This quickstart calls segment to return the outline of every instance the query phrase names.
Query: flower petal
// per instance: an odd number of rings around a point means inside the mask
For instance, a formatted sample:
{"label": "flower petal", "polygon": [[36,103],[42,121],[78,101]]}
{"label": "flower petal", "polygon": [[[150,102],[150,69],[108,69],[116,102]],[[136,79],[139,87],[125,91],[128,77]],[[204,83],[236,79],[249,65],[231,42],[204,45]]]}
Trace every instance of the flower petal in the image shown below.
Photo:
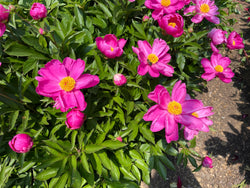
{"label": "flower petal", "polygon": [[100,81],[98,76],[89,74],[84,74],[80,76],[76,81],[75,89],[77,90],[80,89],[88,88],[93,87],[99,83],[99,81]]}
{"label": "flower petal", "polygon": [[177,102],[181,103],[185,101],[186,93],[186,87],[185,83],[181,83],[181,81],[178,81],[174,86],[172,92],[172,100],[173,100]]}

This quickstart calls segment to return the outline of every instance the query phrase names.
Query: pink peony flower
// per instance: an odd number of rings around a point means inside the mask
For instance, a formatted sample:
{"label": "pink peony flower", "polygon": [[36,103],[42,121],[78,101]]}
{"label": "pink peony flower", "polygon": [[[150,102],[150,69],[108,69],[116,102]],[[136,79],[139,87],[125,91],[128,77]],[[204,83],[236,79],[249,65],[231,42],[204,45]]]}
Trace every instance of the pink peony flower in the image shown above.
{"label": "pink peony flower", "polygon": [[41,76],[36,77],[36,80],[38,80],[38,85],[36,89],[37,93],[46,97],[52,97],[55,101],[55,107],[63,112],[65,112],[71,108],[77,107],[78,110],[83,111],[87,105],[85,101],[84,96],[80,90],[81,89],[93,87],[99,83],[99,79],[98,76],[87,74],[82,74],[85,68],[85,62],[80,59],[75,60],[68,57],[66,57],[62,63],[58,60],[54,59],[47,63],[44,68],[41,68],[38,72]]}
{"label": "pink peony flower", "polygon": [[230,33],[227,40],[227,46],[230,50],[235,49],[240,49],[244,48],[243,40],[240,35],[239,33],[238,35],[238,33],[234,31]]}
{"label": "pink peony flower", "polygon": [[148,98],[152,100],[158,104],[151,107],[143,117],[144,121],[152,121],[151,128],[149,129],[153,132],[158,132],[165,128],[165,134],[166,140],[169,144],[172,141],[177,141],[179,137],[178,134],[178,122],[189,128],[193,130],[200,129],[199,127],[203,124],[201,119],[197,118],[190,113],[196,110],[201,104],[200,100],[191,99],[186,101],[186,85],[180,81],[178,81],[174,86],[172,91],[172,95],[171,97],[166,88],[161,85],[157,85],[153,92],[149,93]]}
{"label": "pink peony flower", "polygon": [[219,51],[216,47],[216,45],[223,44],[221,43],[226,43],[227,40],[225,35],[227,34],[227,31],[224,31],[220,29],[213,28],[208,34],[208,39],[209,37],[212,41],[210,45],[214,53],[215,52],[219,53]]}
{"label": "pink peony flower", "polygon": [[117,140],[121,142],[122,142],[122,138],[123,137],[119,136],[115,139]]}
{"label": "pink peony flower", "polygon": [[164,16],[160,19],[158,21],[160,27],[168,34],[173,36],[174,37],[180,37],[183,33],[184,29],[183,31],[184,22],[182,16],[177,13],[173,13],[175,14],[169,14]]}
{"label": "pink peony flower", "polygon": [[205,157],[204,158],[202,164],[203,167],[212,168],[213,168],[212,164],[213,162],[211,158],[207,156]]}
{"label": "pink peony flower", "polygon": [[201,61],[201,63],[205,71],[206,72],[202,74],[201,77],[206,80],[209,81],[218,76],[223,82],[228,83],[232,81],[232,79],[231,79],[234,75],[234,74],[230,68],[228,68],[228,67],[231,62],[231,60],[227,57],[222,57],[222,55],[214,52],[211,57],[211,61],[207,60],[209,59],[203,58]]}
{"label": "pink peony flower", "polygon": [[[202,125],[201,125],[195,129],[191,129],[187,127],[184,127],[184,138],[187,140],[192,140],[194,136],[198,134],[200,132],[198,131],[209,132],[209,126],[213,124],[213,121],[210,120],[206,117],[213,115],[214,113],[212,112],[213,108],[209,106],[205,107],[204,106],[202,102],[200,100],[200,104],[195,107],[197,108],[192,110],[194,111],[190,111],[190,114],[195,117],[200,119],[201,121],[202,119]],[[188,94],[186,97],[186,100],[192,100],[190,96]],[[183,128],[183,125],[182,126]]]}
{"label": "pink peony flower", "polygon": [[152,14],[153,19],[157,20],[161,18],[164,14],[169,14],[174,13],[178,10],[182,9],[185,6],[184,1],[180,0],[146,0],[145,2],[145,6],[150,9],[152,9],[154,10]]}
{"label": "pink peony flower", "polygon": [[0,23],[6,23],[8,20],[9,14],[9,10],[5,8],[4,8],[2,4],[0,4]]}
{"label": "pink peony flower", "polygon": [[30,13],[31,17],[35,20],[40,20],[38,19],[45,18],[47,15],[47,10],[45,6],[43,4],[39,3],[34,3],[31,8]]}
{"label": "pink peony flower", "polygon": [[115,85],[120,86],[124,85],[127,81],[126,77],[122,74],[118,73],[116,75],[115,73],[113,80],[114,78],[114,81]]}
{"label": "pink peony flower", "polygon": [[65,122],[66,126],[70,129],[72,129],[72,130],[81,128],[82,124],[83,126],[84,121],[84,117],[85,117],[84,113],[81,112],[81,111],[74,109],[72,110],[69,112],[68,112],[66,116],[67,120]]}
{"label": "pink peony flower", "polygon": [[14,136],[12,140],[10,140],[8,144],[9,144],[10,148],[15,152],[20,153],[25,153],[29,151],[32,147],[33,146],[33,142],[30,136],[26,134],[18,134]]}
{"label": "pink peony flower", "polygon": [[195,13],[195,16],[190,20],[195,23],[199,23],[205,18],[209,21],[216,24],[219,24],[220,22],[219,18],[215,16],[219,14],[218,9],[219,8],[215,5],[213,0],[196,0],[193,2],[197,5],[193,6],[191,6],[184,10],[184,15],[190,16],[188,15],[191,13]]}
{"label": "pink peony flower", "polygon": [[99,37],[96,38],[96,43],[97,47],[106,57],[111,58],[119,57],[121,56],[123,52],[123,48],[125,45],[127,41],[128,40],[122,39],[117,40],[116,36],[113,34],[108,34],[103,37],[105,38]]}
{"label": "pink peony flower", "polygon": [[144,15],[142,19],[144,23],[145,22],[147,21],[151,18],[149,16],[145,15]]}
{"label": "pink peony flower", "polygon": [[4,8],[3,5],[0,4],[0,36],[1,38],[6,30],[6,25],[4,24],[8,22],[9,13],[9,10]]}
{"label": "pink peony flower", "polygon": [[42,35],[46,34],[45,33],[45,31],[41,28],[39,28],[39,33]]}
{"label": "pink peony flower", "polygon": [[133,47],[132,46],[133,52],[135,52],[138,56],[138,58],[140,62],[140,64],[138,67],[138,74],[140,75],[144,75],[148,72],[152,77],[159,77],[160,73],[164,75],[169,77],[173,76],[174,70],[172,66],[168,65],[168,61],[169,62],[171,58],[170,54],[167,53],[169,49],[169,47],[165,41],[161,39],[155,39],[152,48],[151,45],[146,41],[140,41],[139,39],[138,44],[139,48]]}

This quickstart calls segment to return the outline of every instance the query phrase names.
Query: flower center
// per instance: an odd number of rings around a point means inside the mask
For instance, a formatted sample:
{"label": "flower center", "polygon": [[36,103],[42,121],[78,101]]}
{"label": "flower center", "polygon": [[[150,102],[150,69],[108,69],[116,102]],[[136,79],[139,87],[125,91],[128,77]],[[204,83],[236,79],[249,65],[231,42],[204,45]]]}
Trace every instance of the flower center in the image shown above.
{"label": "flower center", "polygon": [[110,47],[110,48],[113,53],[114,49],[114,48]]}
{"label": "flower center", "polygon": [[197,118],[199,118],[198,113],[197,112],[193,112],[191,115]]}
{"label": "flower center", "polygon": [[169,0],[161,0],[161,5],[165,7],[168,7],[171,3],[171,1]]}
{"label": "flower center", "polygon": [[200,7],[200,11],[203,13],[207,13],[211,10],[210,9],[209,5],[204,3],[204,5],[203,3]]}
{"label": "flower center", "polygon": [[62,90],[66,91],[70,91],[74,89],[75,85],[75,81],[72,77],[68,76],[68,77],[63,78],[60,82],[59,84]]}
{"label": "flower center", "polygon": [[169,23],[168,24],[168,25],[173,27],[174,29],[176,25],[176,23],[172,22],[171,22]]}
{"label": "flower center", "polygon": [[176,115],[180,115],[182,112],[182,108],[181,104],[175,101],[170,101],[172,102],[169,102],[167,109],[169,113]]}
{"label": "flower center", "polygon": [[147,58],[149,62],[150,63],[154,64],[158,62],[159,58],[154,54],[149,54]]}
{"label": "flower center", "polygon": [[235,46],[235,40],[233,40],[233,46]]}
{"label": "flower center", "polygon": [[215,68],[216,71],[219,72],[223,72],[224,69],[223,68],[221,65],[216,65]]}

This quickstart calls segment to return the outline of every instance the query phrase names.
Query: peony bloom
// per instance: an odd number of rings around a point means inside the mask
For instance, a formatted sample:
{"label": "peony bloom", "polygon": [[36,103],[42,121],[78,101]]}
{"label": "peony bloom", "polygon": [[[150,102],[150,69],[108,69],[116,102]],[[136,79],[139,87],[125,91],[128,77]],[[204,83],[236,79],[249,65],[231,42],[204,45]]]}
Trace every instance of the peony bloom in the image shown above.
{"label": "peony bloom", "polygon": [[[213,115],[214,113],[212,112],[213,108],[209,106],[205,107],[201,101],[200,100],[200,104],[195,107],[197,108],[192,110],[194,111],[190,111],[190,114],[195,117],[200,119],[201,121],[202,119],[202,125],[201,125],[195,129],[191,129],[187,127],[184,127],[184,138],[187,140],[192,140],[194,136],[198,134],[200,132],[198,131],[208,132],[209,130],[209,126],[213,124],[213,121],[210,120],[206,117]],[[186,97],[186,100],[190,100],[191,98],[188,94]]]}
{"label": "peony bloom", "polygon": [[202,166],[205,167],[209,168],[213,168],[212,164],[213,162],[211,158],[207,156],[203,159],[202,164]]}
{"label": "peony bloom", "polygon": [[219,51],[216,47],[216,45],[223,44],[221,43],[226,43],[227,41],[226,36],[225,36],[227,33],[227,31],[224,31],[220,29],[213,28],[208,34],[208,38],[210,38],[212,40],[210,45],[214,53],[215,52],[219,53]]}
{"label": "peony bloom", "polygon": [[75,60],[68,57],[66,57],[62,63],[58,60],[54,59],[47,63],[44,68],[41,68],[38,72],[41,76],[36,77],[36,80],[38,80],[38,85],[36,89],[37,93],[46,97],[52,97],[56,101],[55,106],[58,110],[60,108],[61,111],[64,112],[71,108],[77,107],[78,110],[83,111],[87,105],[85,101],[84,96],[80,90],[81,89],[93,87],[99,83],[99,79],[98,76],[87,74],[82,74],[85,68],[85,62],[80,59]]}
{"label": "peony bloom", "polygon": [[39,33],[42,35],[46,34],[45,33],[45,31],[41,28],[39,28]]}
{"label": "peony bloom", "polygon": [[183,31],[184,22],[182,16],[177,13],[173,13],[175,14],[169,14],[164,16],[160,19],[158,21],[160,27],[168,34],[173,36],[174,37],[180,37],[183,33],[184,29]]}
{"label": "peony bloom", "polygon": [[115,139],[117,140],[121,142],[122,142],[122,138],[123,137],[119,136]]}
{"label": "peony bloom", "polygon": [[32,147],[33,146],[33,142],[30,136],[26,134],[18,134],[14,136],[12,140],[10,140],[8,144],[9,144],[10,148],[15,152],[20,153],[25,153],[29,151]]}
{"label": "peony bloom", "polygon": [[81,111],[75,109],[71,110],[70,112],[68,112],[66,116],[67,120],[65,122],[66,126],[70,129],[75,130],[73,129],[78,129],[83,125],[84,121],[84,117],[85,117],[84,113],[81,112]]}
{"label": "peony bloom", "polygon": [[215,5],[213,0],[194,0],[195,6],[191,6],[184,10],[184,15],[190,14],[191,13],[195,13],[195,16],[190,20],[195,23],[199,23],[205,18],[209,21],[216,24],[219,24],[220,22],[219,18],[215,16],[219,14],[218,9],[219,8]]}
{"label": "peony bloom", "polygon": [[163,15],[168,14],[174,13],[178,10],[182,9],[185,6],[184,1],[180,0],[146,0],[145,2],[145,6],[150,9],[152,9],[154,10],[152,14],[153,19],[157,20],[161,18]]}
{"label": "peony bloom", "polygon": [[160,73],[164,75],[169,77],[173,76],[174,70],[172,66],[168,65],[168,61],[169,62],[171,58],[170,54],[167,53],[169,49],[169,47],[165,41],[161,39],[155,39],[152,48],[151,45],[146,41],[140,41],[139,39],[138,44],[139,48],[133,47],[132,46],[133,52],[135,52],[136,53],[140,62],[140,64],[138,67],[138,74],[140,75],[144,75],[148,72],[152,77],[159,77]]}
{"label": "peony bloom", "polygon": [[203,124],[202,120],[190,114],[193,112],[201,105],[201,101],[194,99],[186,100],[186,85],[179,80],[174,86],[172,91],[172,95],[171,97],[166,88],[161,85],[157,85],[153,92],[149,93],[148,98],[152,100],[158,104],[151,107],[143,117],[144,121],[152,121],[151,128],[149,129],[153,132],[158,132],[165,128],[165,134],[166,140],[169,144],[172,141],[177,141],[179,137],[178,134],[178,122],[189,128],[193,130],[197,130]]}
{"label": "peony bloom", "polygon": [[31,8],[30,13],[31,17],[35,20],[40,20],[38,19],[45,18],[47,15],[47,10],[45,6],[43,4],[39,3],[34,3]]}
{"label": "peony bloom", "polygon": [[122,74],[118,73],[116,75],[115,73],[113,80],[114,78],[114,84],[118,86],[120,86],[124,85],[127,81],[126,77]]}
{"label": "peony bloom", "polygon": [[227,40],[227,46],[230,50],[235,49],[240,49],[244,48],[243,40],[240,35],[239,33],[238,35],[238,33],[234,31],[230,33]]}
{"label": "peony bloom", "polygon": [[6,25],[4,24],[8,22],[9,13],[9,10],[4,8],[3,5],[0,4],[0,37],[3,35],[6,30]]}
{"label": "peony bloom", "polygon": [[223,82],[228,83],[232,81],[232,79],[231,79],[234,75],[234,74],[230,68],[228,68],[228,67],[231,62],[231,60],[227,57],[222,57],[222,55],[214,52],[211,57],[211,61],[207,60],[209,59],[203,58],[201,61],[201,63],[205,71],[206,72],[202,74],[201,77],[206,80],[209,81],[218,76]]}
{"label": "peony bloom", "polygon": [[119,57],[121,56],[123,52],[123,48],[125,45],[127,41],[128,40],[122,39],[117,40],[116,36],[113,34],[108,34],[103,37],[105,38],[99,37],[96,38],[96,43],[97,47],[106,57],[111,58]]}

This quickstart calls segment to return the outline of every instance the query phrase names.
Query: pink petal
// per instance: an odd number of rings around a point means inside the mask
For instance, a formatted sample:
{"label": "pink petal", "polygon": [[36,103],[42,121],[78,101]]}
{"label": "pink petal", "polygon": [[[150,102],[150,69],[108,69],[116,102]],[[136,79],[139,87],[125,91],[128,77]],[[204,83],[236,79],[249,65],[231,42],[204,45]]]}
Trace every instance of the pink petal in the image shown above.
{"label": "pink petal", "polygon": [[125,45],[127,41],[128,40],[123,39],[119,39],[118,42],[118,46],[121,48],[123,48]]}
{"label": "pink petal", "polygon": [[203,124],[202,120],[191,115],[180,115],[178,116],[179,120],[178,118],[178,123],[184,124],[183,125],[188,127],[189,129],[198,130],[202,127]]}
{"label": "pink petal", "polygon": [[199,23],[203,20],[203,16],[199,14],[197,14],[190,20],[194,23]]}
{"label": "pink petal", "polygon": [[218,17],[214,16],[206,16],[205,18],[209,21],[215,24],[219,24],[220,23],[220,19]]}
{"label": "pink petal", "polygon": [[153,121],[151,125],[150,129],[152,132],[156,132],[160,131],[165,128],[165,126],[167,122],[166,123],[167,119],[167,113],[164,113],[160,115],[158,113],[158,115]]}
{"label": "pink petal", "polygon": [[133,52],[137,54],[139,57],[139,53],[140,51],[138,50],[140,49],[132,46],[132,48]]}
{"label": "pink petal", "polygon": [[216,74],[215,76],[215,73],[204,73],[201,75],[201,79],[202,78],[208,81],[213,80],[211,79],[215,78]]}
{"label": "pink petal", "polygon": [[1,38],[6,30],[6,25],[4,23],[0,23],[0,36]]}
{"label": "pink petal", "polygon": [[99,81],[100,81],[98,76],[89,74],[84,74],[80,76],[76,81],[75,89],[77,90],[80,89],[88,88],[93,87],[99,83]]}
{"label": "pink petal", "polygon": [[115,35],[113,34],[108,34],[104,36],[104,39],[105,43],[109,45],[114,48],[115,47],[117,47],[117,39]]}
{"label": "pink petal", "polygon": [[196,7],[195,6],[191,6],[189,7],[184,10],[184,14],[185,16],[189,16],[188,12],[189,13],[193,13],[191,12],[195,11]]}
{"label": "pink petal", "polygon": [[168,99],[169,102],[170,100],[170,96],[167,90],[164,86],[160,85],[157,85],[154,90],[155,91],[153,91],[148,94],[148,98],[157,103],[158,103],[160,99],[159,100],[159,96],[162,95],[160,94],[164,92],[167,94],[165,94]]}
{"label": "pink petal", "polygon": [[147,41],[143,41],[139,40],[138,43],[139,50],[144,53],[145,56],[149,56],[147,55],[151,54],[152,51],[151,46]]}
{"label": "pink petal", "polygon": [[219,51],[213,43],[212,41],[210,44],[210,46],[213,52],[219,53]]}
{"label": "pink petal", "polygon": [[161,54],[166,54],[169,49],[168,45],[167,44],[164,40],[160,39],[155,39],[152,47],[152,54],[154,54],[158,57],[160,57]]}
{"label": "pink petal", "polygon": [[87,105],[87,104],[84,97],[83,93],[79,90],[75,90],[77,91],[74,91],[75,98],[77,102],[77,110],[84,111],[86,109]]}
{"label": "pink petal", "polygon": [[180,103],[184,102],[186,95],[186,87],[185,83],[181,83],[181,81],[178,81],[174,86],[172,92],[172,100],[173,100]]}
{"label": "pink petal", "polygon": [[149,75],[153,77],[159,77],[160,75],[159,71],[156,70],[158,69],[154,69],[154,68],[149,66],[148,71],[149,71]]}
{"label": "pink petal", "polygon": [[146,74],[149,70],[149,68],[150,66],[146,64],[140,64],[137,69],[138,74],[142,76]]}
{"label": "pink petal", "polygon": [[197,136],[199,132],[199,131],[196,130],[192,130],[187,127],[185,127],[184,130],[184,138],[187,140],[192,140],[196,134]]}
{"label": "pink petal", "polygon": [[146,121],[152,121],[156,119],[160,114],[164,113],[164,111],[158,106],[160,105],[155,105],[151,107],[150,107],[147,112],[148,113],[144,114],[143,119]]}
{"label": "pink petal", "polygon": [[69,92],[62,91],[59,96],[58,99],[58,103],[59,103],[57,107],[57,110],[59,107],[62,112],[66,112],[68,109],[73,108],[78,106],[78,104],[75,96],[73,91]]}
{"label": "pink petal", "polygon": [[202,102],[200,100],[194,99],[189,99],[191,100],[187,100],[182,103],[182,114],[190,114],[194,112],[195,112],[203,106]]}
{"label": "pink petal", "polygon": [[172,141],[177,141],[179,137],[178,134],[178,125],[174,118],[174,116],[170,115],[166,117],[168,117],[167,124],[168,122],[167,126],[165,123],[165,137],[167,142],[170,143]]}
{"label": "pink petal", "polygon": [[66,57],[63,62],[63,63],[65,66],[68,72],[70,77],[74,78],[76,80],[80,77],[83,72],[85,68],[85,63],[84,61],[80,59],[74,60],[68,57]]}

